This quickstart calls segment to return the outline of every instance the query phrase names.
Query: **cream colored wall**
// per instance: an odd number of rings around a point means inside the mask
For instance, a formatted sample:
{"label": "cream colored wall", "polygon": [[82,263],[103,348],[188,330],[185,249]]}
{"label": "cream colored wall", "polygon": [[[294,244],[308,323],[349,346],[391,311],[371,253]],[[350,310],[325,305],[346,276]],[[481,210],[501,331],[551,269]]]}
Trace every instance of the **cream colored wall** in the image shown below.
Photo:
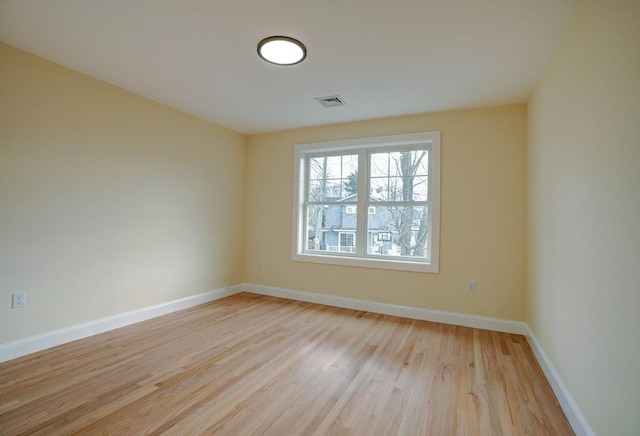
{"label": "cream colored wall", "polygon": [[597,435],[640,435],[640,1],[580,1],[529,104],[528,190],[529,201],[527,321]]}
{"label": "cream colored wall", "polygon": [[[0,44],[0,343],[238,283],[246,282],[418,307],[524,320],[525,258],[528,265],[526,319],[597,434],[622,435],[640,434],[640,340],[640,38],[638,1],[580,1],[528,107],[517,105],[383,119],[252,136],[246,137]],[[293,155],[294,144],[431,130],[442,130],[441,272],[428,274],[291,262]],[[11,292],[27,292],[27,308],[9,310]],[[465,280],[476,279],[479,291],[468,295]]]}
{"label": "cream colored wall", "polygon": [[[242,282],[243,217],[245,137],[2,44],[0,54],[0,343]],[[10,310],[11,292],[27,292],[27,308]]]}
{"label": "cream colored wall", "polygon": [[[509,106],[402,117],[303,129],[249,137],[246,164],[245,282],[265,285],[404,305],[520,320],[524,319],[525,221],[525,130],[526,105]],[[440,130],[442,134],[440,274],[416,273],[293,262],[291,256],[294,149],[295,144],[360,137],[405,133]],[[466,293],[466,279],[477,279],[477,294]],[[262,260],[262,269],[256,266],[258,260]]]}

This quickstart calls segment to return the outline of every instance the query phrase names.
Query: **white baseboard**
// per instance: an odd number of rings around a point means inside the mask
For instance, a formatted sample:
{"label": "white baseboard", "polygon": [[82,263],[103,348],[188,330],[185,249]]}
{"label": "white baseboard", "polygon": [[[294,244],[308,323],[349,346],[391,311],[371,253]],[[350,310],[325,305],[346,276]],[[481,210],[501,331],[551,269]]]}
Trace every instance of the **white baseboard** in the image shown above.
{"label": "white baseboard", "polygon": [[184,309],[235,294],[243,290],[243,284],[231,286],[180,299],[152,306],[59,329],[17,340],[0,344],[0,362],[6,361],[49,348],[136,323]]}
{"label": "white baseboard", "polygon": [[595,436],[594,432],[589,425],[570,392],[558,373],[528,324],[526,324],[526,336],[529,343],[536,358],[560,404],[560,405],[573,429],[577,436]]}
{"label": "white baseboard", "polygon": [[259,294],[338,307],[371,312],[401,317],[442,323],[517,334],[525,334],[526,328],[525,324],[521,322],[497,318],[422,308],[389,304],[358,299],[279,288],[247,283],[244,289],[249,292]]}

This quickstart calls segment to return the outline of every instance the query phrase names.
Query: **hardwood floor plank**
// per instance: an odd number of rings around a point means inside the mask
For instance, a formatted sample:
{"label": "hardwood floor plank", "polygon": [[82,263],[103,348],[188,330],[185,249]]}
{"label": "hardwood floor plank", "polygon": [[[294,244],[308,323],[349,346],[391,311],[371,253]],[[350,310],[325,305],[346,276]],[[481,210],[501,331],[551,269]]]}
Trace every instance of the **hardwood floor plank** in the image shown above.
{"label": "hardwood floor plank", "polygon": [[573,434],[528,344],[522,336],[427,322],[243,293],[0,364],[0,435],[134,434],[323,435],[567,435]]}

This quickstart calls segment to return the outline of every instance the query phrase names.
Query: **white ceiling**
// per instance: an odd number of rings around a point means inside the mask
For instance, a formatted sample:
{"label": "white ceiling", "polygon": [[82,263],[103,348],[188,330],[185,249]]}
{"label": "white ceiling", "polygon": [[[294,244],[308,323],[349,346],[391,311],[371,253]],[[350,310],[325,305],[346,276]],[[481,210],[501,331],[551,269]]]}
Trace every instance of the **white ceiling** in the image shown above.
{"label": "white ceiling", "polygon": [[[162,103],[246,134],[349,121],[443,110],[526,102],[573,8],[573,0],[292,0],[82,0],[0,0],[0,40],[6,43]],[[308,56],[302,64],[286,67],[270,65],[257,57],[256,44],[269,35],[290,35],[307,44]],[[339,94],[348,104],[344,106],[324,109],[314,98]]]}

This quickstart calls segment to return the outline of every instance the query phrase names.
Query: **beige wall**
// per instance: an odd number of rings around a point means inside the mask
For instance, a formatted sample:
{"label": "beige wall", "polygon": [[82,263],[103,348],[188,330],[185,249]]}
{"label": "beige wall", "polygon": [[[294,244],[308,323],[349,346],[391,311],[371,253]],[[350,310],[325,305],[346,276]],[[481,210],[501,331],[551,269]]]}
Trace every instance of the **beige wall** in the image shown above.
{"label": "beige wall", "polygon": [[[520,320],[524,320],[525,186],[526,105],[509,106],[402,117],[297,130],[248,137],[246,173],[245,282],[404,305]],[[294,145],[302,143],[433,130],[440,130],[442,134],[440,274],[417,273],[294,262],[291,258]],[[466,279],[477,279],[477,294],[466,293]],[[262,269],[256,266],[258,260],[262,260]]]}
{"label": "beige wall", "polygon": [[[245,137],[7,46],[2,44],[0,55],[0,343],[242,282],[243,210]],[[11,292],[27,292],[27,308],[10,310]]]}
{"label": "beige wall", "polygon": [[[597,435],[634,435],[640,433],[640,160],[640,1],[580,1],[528,106],[518,105],[401,117],[259,135],[246,137],[1,44],[0,51],[0,343],[234,284],[244,282],[420,307],[527,321]],[[291,262],[293,157],[294,144],[431,130],[442,131],[442,180],[440,274],[430,274]],[[11,292],[27,292],[27,308],[9,310]],[[464,288],[468,279],[477,280],[478,292],[469,295]],[[527,267],[525,315],[525,258]]]}
{"label": "beige wall", "polygon": [[640,26],[640,1],[578,1],[574,15],[565,31],[529,105],[528,189],[529,201],[527,321],[597,435],[640,435]]}

